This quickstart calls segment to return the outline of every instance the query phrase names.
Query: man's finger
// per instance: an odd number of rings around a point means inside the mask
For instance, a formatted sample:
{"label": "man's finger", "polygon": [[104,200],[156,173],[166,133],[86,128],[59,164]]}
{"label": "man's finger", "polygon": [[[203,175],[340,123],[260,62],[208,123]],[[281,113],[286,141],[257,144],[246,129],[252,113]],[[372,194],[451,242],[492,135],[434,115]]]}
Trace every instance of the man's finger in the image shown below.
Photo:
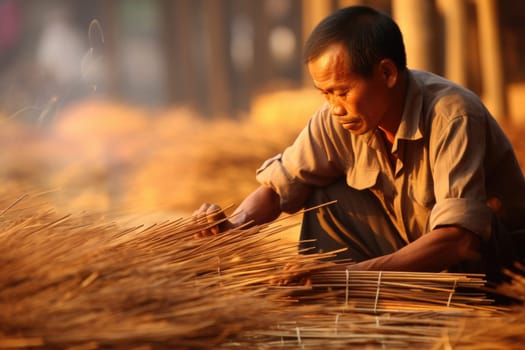
{"label": "man's finger", "polygon": [[205,211],[208,222],[211,223],[222,219],[226,217],[221,207],[217,206],[219,205],[212,204],[207,207],[206,211]]}
{"label": "man's finger", "polygon": [[203,203],[197,210],[193,212],[192,217],[193,221],[198,224],[208,225],[211,224],[213,226],[204,228],[194,235],[194,238],[202,238],[210,236],[219,234],[222,230],[219,224],[213,224],[226,218],[226,216],[222,208],[215,204]]}

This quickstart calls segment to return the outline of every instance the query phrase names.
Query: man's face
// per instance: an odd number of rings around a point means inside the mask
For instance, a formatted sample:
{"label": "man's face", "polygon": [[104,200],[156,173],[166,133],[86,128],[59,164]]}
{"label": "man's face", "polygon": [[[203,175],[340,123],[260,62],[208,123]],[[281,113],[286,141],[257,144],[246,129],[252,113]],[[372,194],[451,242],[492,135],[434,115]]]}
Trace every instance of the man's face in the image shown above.
{"label": "man's face", "polygon": [[314,84],[321,92],[329,104],[332,116],[336,118],[343,128],[355,134],[362,134],[379,126],[384,118],[388,117],[387,112],[391,103],[390,91],[380,69],[376,66],[371,77],[365,78],[352,72],[350,68],[350,61],[343,44],[335,44],[330,46],[318,57],[308,63],[308,68]]}

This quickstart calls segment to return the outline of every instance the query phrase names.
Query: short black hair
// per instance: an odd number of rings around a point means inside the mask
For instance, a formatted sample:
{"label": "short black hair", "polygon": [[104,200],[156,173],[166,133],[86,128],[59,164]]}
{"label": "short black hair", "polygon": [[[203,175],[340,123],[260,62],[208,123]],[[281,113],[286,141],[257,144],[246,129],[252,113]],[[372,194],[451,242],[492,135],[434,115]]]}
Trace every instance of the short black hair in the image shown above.
{"label": "short black hair", "polygon": [[406,53],[401,31],[397,25],[390,16],[367,6],[351,6],[338,10],[321,21],[314,29],[307,40],[304,47],[304,62],[307,63],[321,55],[331,44],[342,43],[345,47],[349,55],[352,72],[368,78],[372,73],[373,67],[383,59],[387,58],[392,60],[400,71],[406,70]]}

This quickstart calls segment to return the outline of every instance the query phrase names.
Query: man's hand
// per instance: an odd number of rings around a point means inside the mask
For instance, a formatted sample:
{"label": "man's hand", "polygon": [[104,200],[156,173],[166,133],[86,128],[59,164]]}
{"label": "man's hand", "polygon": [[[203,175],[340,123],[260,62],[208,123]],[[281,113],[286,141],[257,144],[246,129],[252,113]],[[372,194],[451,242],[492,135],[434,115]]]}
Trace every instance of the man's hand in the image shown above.
{"label": "man's hand", "polygon": [[198,238],[204,237],[217,234],[233,228],[240,227],[248,228],[250,226],[263,224],[271,221],[277,218],[281,213],[279,196],[272,188],[262,185],[245,198],[245,199],[227,220],[223,209],[219,205],[205,203],[197,210],[193,214],[193,218],[196,223],[203,224],[208,224],[208,226],[204,225],[204,229],[194,237]]}
{"label": "man's hand", "polygon": [[270,284],[274,286],[284,286],[297,285],[306,287],[311,286],[311,280],[310,275],[311,271],[305,269],[299,264],[290,263],[286,263],[281,271],[279,271],[278,275],[274,277],[270,280]]}
{"label": "man's hand", "polygon": [[[200,224],[205,224],[205,227],[198,233],[193,236],[196,238],[201,238],[217,234],[225,231],[235,226],[228,220],[226,220],[226,216],[222,208],[215,204],[205,203],[191,215],[195,223]],[[210,225],[214,223],[217,225]]]}

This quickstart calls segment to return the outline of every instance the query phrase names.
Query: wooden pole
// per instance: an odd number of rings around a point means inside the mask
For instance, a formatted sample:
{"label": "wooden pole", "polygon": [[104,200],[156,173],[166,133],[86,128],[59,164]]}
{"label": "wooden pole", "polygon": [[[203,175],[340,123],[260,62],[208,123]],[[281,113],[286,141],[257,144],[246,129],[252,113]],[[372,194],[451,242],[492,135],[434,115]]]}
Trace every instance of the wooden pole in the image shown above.
{"label": "wooden pole", "polygon": [[229,38],[227,37],[228,29],[226,26],[228,22],[225,2],[217,0],[207,0],[204,7],[205,11],[206,32],[207,44],[209,52],[207,66],[209,67],[208,76],[209,85],[210,111],[213,116],[226,116],[230,114],[232,105],[231,98],[231,91],[229,58]]}
{"label": "wooden pole", "polygon": [[415,69],[419,69],[436,72],[436,53],[433,49],[435,46],[435,27],[432,23],[435,16],[435,10],[433,1],[409,0],[392,0],[392,13],[403,34],[406,48],[408,66]]}
{"label": "wooden pole", "polygon": [[467,63],[467,22],[466,5],[465,0],[439,0],[438,5],[441,13],[444,17],[445,33],[445,76],[449,79],[463,86],[468,86],[466,65]]}
{"label": "wooden pole", "polygon": [[[304,41],[306,41],[312,31],[319,22],[327,16],[333,11],[332,3],[330,1],[308,0],[303,0],[303,18],[302,29]],[[303,82],[305,86],[311,86],[311,80],[308,71],[305,65],[303,71]]]}
{"label": "wooden pole", "polygon": [[503,121],[506,116],[506,111],[505,90],[501,49],[501,43],[499,29],[499,12],[496,0],[477,0],[476,5],[477,5],[479,21],[479,36],[482,78],[482,87],[483,91],[482,96],[487,106],[497,120]]}

